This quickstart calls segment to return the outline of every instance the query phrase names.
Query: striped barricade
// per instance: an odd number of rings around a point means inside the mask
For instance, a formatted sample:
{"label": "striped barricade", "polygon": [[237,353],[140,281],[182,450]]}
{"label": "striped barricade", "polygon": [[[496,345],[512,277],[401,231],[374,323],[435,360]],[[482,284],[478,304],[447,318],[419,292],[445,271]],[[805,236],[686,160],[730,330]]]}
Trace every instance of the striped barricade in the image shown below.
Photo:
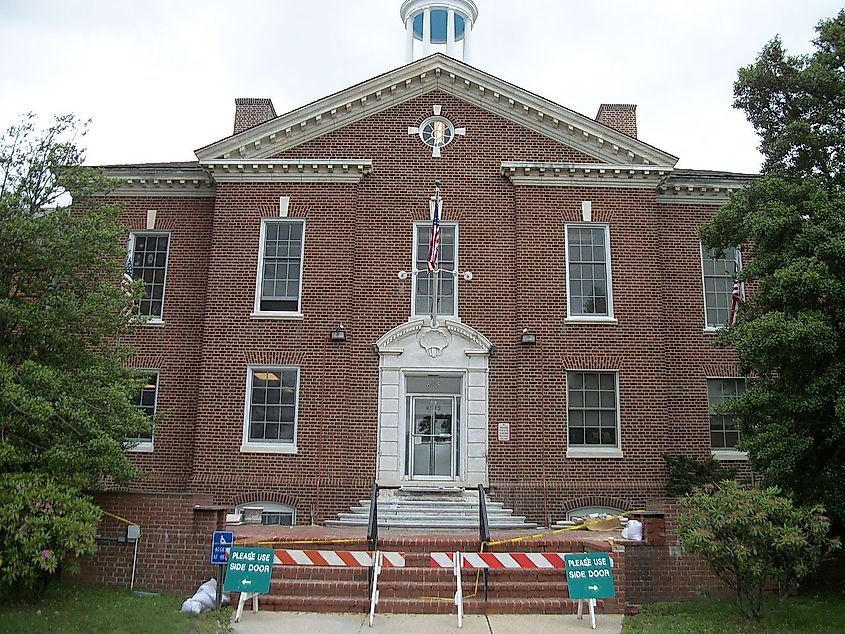
{"label": "striped barricade", "polygon": [[398,568],[405,567],[405,554],[397,552],[365,551],[304,550],[282,549],[276,548],[274,552],[274,565],[312,566],[355,567],[365,567],[373,569],[373,580],[370,600],[369,627],[373,625],[375,609],[379,599],[379,592],[377,587],[378,577],[383,567],[392,568]]}
{"label": "striped barricade", "polygon": [[[563,553],[549,553],[545,552],[531,553],[516,553],[512,552],[490,553],[466,552],[431,552],[430,557],[431,567],[444,569],[451,568],[456,578],[456,591],[453,599],[457,609],[458,628],[462,628],[463,612],[463,599],[461,575],[462,569],[556,569],[565,570],[566,566]],[[596,628],[594,615],[595,599],[588,599],[588,605],[592,622],[592,629]],[[578,617],[582,616],[582,601],[578,603]],[[612,554],[608,552],[611,567],[613,563]]]}

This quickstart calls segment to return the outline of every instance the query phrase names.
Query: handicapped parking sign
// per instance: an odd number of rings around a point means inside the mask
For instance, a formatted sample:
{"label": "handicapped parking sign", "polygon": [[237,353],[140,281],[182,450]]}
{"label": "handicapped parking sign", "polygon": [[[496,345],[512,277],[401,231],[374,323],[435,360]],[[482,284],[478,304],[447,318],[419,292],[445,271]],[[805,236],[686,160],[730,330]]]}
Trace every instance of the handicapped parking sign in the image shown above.
{"label": "handicapped parking sign", "polygon": [[227,531],[214,531],[212,538],[211,563],[218,565],[226,564],[229,550],[232,546],[234,541],[233,532]]}
{"label": "handicapped parking sign", "polygon": [[613,581],[611,557],[610,553],[593,552],[587,553],[568,554],[564,555],[566,575],[570,600],[582,600],[615,597],[615,589]]}

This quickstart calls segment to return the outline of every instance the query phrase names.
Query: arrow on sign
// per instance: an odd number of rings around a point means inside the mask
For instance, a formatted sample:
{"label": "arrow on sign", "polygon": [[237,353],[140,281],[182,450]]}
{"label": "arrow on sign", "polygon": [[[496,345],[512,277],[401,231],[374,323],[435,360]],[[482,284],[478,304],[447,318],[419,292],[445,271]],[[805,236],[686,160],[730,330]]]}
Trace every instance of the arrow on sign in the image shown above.
{"label": "arrow on sign", "polygon": [[598,586],[594,585],[589,585],[591,586],[587,586],[589,590],[596,591],[599,589]]}
{"label": "arrow on sign", "polygon": [[249,579],[244,579],[241,581],[241,585],[246,586],[252,585],[251,584],[251,580]]}

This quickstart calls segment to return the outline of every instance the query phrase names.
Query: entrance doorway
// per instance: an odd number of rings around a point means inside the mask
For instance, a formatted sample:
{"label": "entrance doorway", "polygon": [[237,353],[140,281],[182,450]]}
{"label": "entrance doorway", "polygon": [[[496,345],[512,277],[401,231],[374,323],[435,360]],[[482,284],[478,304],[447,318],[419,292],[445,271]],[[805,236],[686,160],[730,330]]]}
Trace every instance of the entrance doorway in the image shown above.
{"label": "entrance doorway", "polygon": [[407,377],[408,421],[406,475],[411,479],[454,480],[460,478],[460,409],[461,377]]}

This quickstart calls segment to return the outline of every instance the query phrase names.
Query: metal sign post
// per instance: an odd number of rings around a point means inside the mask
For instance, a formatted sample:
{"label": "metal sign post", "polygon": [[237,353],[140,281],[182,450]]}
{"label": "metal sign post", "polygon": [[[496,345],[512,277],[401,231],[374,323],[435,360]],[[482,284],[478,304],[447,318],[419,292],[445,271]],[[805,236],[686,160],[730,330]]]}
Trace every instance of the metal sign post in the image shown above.
{"label": "metal sign post", "polygon": [[566,554],[564,558],[569,598],[578,600],[578,619],[583,618],[583,601],[587,601],[591,622],[592,629],[596,629],[595,613],[596,599],[601,598],[615,598],[615,590],[612,573],[612,558],[610,553],[588,553]]}
{"label": "metal sign post", "polygon": [[215,604],[215,609],[220,610],[222,605],[222,601],[224,570],[228,558],[229,550],[233,544],[234,540],[233,532],[227,531],[214,531],[212,536],[211,559],[211,563],[216,566],[216,572],[215,577],[216,581]]}

